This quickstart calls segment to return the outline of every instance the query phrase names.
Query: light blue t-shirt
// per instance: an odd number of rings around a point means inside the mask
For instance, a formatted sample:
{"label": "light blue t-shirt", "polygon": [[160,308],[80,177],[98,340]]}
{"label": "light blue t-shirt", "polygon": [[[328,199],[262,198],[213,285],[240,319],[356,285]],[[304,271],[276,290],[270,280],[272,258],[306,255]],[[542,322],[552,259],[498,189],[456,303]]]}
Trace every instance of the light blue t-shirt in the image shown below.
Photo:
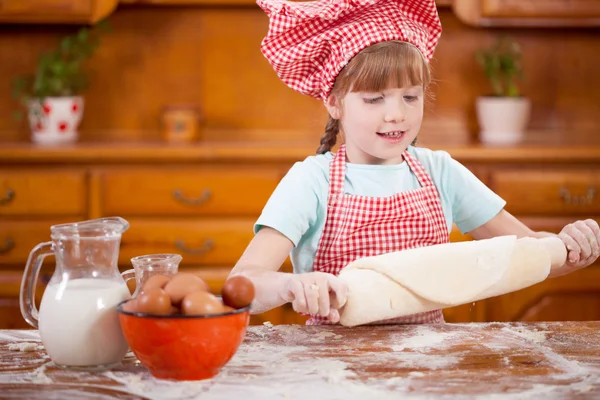
{"label": "light blue t-shirt", "polygon": [[[262,226],[271,227],[289,238],[295,245],[290,255],[295,273],[311,272],[316,251],[325,225],[329,185],[329,165],[335,154],[330,152],[322,155],[311,156],[293,166],[279,184],[268,201],[254,227],[254,231],[258,232]],[[444,215],[450,232],[454,221],[461,232],[466,233],[486,223],[504,208],[505,201],[493,192],[465,167],[455,160],[446,151],[437,151],[409,146],[408,150],[423,166],[432,179],[440,194]],[[375,165],[346,163],[346,172],[344,190],[348,194],[378,197],[387,197],[399,192],[414,190],[421,186],[406,162],[394,165]]]}

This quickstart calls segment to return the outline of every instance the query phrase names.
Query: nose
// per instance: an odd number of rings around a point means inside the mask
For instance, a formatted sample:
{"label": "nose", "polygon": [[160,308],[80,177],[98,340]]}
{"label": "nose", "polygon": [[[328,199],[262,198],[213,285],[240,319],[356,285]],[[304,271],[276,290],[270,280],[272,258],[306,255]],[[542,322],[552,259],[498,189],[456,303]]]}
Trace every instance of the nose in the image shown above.
{"label": "nose", "polygon": [[405,105],[403,101],[394,97],[387,97],[386,101],[384,113],[384,121],[389,123],[400,122],[405,119]]}

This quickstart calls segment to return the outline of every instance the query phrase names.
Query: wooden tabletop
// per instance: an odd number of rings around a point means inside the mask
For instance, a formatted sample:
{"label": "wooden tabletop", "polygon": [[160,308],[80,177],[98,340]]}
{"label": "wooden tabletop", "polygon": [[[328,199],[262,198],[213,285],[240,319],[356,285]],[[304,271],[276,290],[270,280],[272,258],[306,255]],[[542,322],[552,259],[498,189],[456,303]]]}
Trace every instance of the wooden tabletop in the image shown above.
{"label": "wooden tabletop", "polygon": [[[600,322],[447,324],[422,326],[312,327],[296,325],[250,326],[243,343],[234,357],[218,376],[210,380],[194,382],[173,382],[154,379],[130,352],[120,367],[102,373],[86,373],[65,371],[55,368],[43,348],[36,331],[0,330],[0,398],[55,399],[184,399],[345,399],[452,398],[511,399],[600,398]],[[33,351],[21,351],[27,346]]]}

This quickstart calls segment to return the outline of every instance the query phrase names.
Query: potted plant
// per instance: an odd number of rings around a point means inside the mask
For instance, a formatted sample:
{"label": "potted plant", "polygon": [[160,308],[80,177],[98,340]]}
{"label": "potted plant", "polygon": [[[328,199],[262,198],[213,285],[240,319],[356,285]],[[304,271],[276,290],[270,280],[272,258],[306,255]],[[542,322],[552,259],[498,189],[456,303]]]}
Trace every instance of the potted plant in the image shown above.
{"label": "potted plant", "polygon": [[13,95],[27,111],[33,141],[37,143],[51,144],[72,142],[78,139],[78,127],[83,115],[84,100],[81,94],[88,85],[87,75],[83,68],[84,61],[93,55],[99,44],[99,31],[106,25],[102,24],[93,29],[85,27],[80,29],[77,33],[63,38],[55,49],[41,56],[38,63],[35,73],[16,77],[13,82]]}
{"label": "potted plant", "polygon": [[491,48],[478,50],[475,55],[491,85],[494,95],[477,97],[476,105],[477,117],[480,128],[479,138],[482,143],[498,145],[513,144],[521,141],[529,120],[531,106],[529,99],[521,96],[517,80],[523,80],[522,63],[522,57],[520,45],[506,36],[501,36]]}

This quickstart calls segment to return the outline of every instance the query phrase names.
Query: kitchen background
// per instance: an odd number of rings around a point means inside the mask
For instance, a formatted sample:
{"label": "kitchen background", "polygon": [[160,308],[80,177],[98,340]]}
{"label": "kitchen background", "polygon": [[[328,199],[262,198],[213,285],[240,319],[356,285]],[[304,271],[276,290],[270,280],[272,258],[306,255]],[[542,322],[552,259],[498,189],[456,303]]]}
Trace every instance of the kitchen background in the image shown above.
{"label": "kitchen background", "polygon": [[[199,272],[216,292],[252,236],[252,225],[273,188],[293,163],[315,152],[327,116],[320,102],[292,91],[280,82],[260,52],[259,45],[267,30],[267,16],[250,0],[155,0],[151,1],[81,0],[26,0],[0,3],[0,246],[0,328],[25,326],[19,311],[18,297],[22,270],[30,250],[39,242],[48,241],[50,224],[119,214],[131,222],[131,229],[123,235],[120,268],[128,269],[131,256],[170,251],[184,255],[181,267]],[[587,0],[560,2],[546,0],[447,0],[437,2],[444,30],[431,65],[434,79],[420,138],[422,145],[447,150],[508,201],[508,209],[536,229],[556,231],[570,221],[600,215],[600,204],[595,191],[600,188],[600,76],[597,72],[600,61],[600,4]],[[99,49],[87,63],[90,81],[78,143],[60,146],[32,145],[27,120],[12,118],[20,104],[10,95],[13,77],[34,70],[40,53],[52,49],[61,39],[97,17],[101,5],[110,6],[105,13],[112,30],[102,35]],[[533,107],[523,143],[500,147],[478,144],[475,98],[491,94],[490,85],[473,56],[476,50],[489,46],[506,33],[522,46],[525,81],[519,85]],[[600,314],[600,269],[595,266],[568,276],[550,280],[523,291],[446,311],[448,321],[483,321],[597,319]],[[161,119],[166,108],[180,105],[197,107],[202,117],[198,139],[190,143],[166,143]],[[303,322],[288,306],[254,318],[253,322],[285,323]],[[45,262],[39,292],[52,272],[52,262]],[[452,240],[470,239],[453,231]]]}

